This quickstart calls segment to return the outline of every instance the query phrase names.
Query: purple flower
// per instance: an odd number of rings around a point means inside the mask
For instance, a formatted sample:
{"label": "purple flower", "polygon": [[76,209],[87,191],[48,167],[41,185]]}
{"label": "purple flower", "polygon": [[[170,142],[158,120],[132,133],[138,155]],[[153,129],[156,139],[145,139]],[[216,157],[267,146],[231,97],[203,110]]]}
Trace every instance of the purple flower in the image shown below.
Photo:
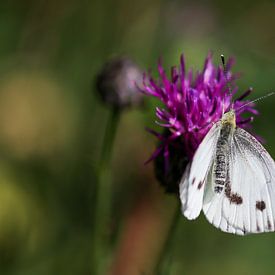
{"label": "purple flower", "polygon": [[[236,111],[236,123],[243,128],[248,128],[253,117],[244,118],[243,115],[246,111],[252,114],[258,114],[257,110],[253,109],[254,105],[250,104],[240,109],[238,108],[248,102],[243,99],[251,93],[252,89],[249,89],[233,102],[233,97],[237,92],[237,87],[233,84],[238,75],[231,72],[231,68],[234,62],[231,57],[226,64],[226,74],[221,66],[215,66],[212,61],[212,56],[210,53],[205,61],[202,72],[194,73],[191,69],[187,72],[185,66],[184,55],[181,56],[179,68],[172,67],[171,72],[171,79],[168,78],[160,62],[158,66],[160,80],[154,80],[150,74],[144,75],[142,91],[147,95],[156,97],[164,104],[164,108],[156,107],[156,115],[158,120],[157,124],[166,129],[161,133],[149,130],[153,134],[159,139],[160,144],[149,160],[149,161],[160,156],[164,159],[164,171],[172,170],[168,167],[171,165],[171,151],[175,151],[179,154],[184,155],[188,162],[191,160],[195,152],[202,140],[214,123],[221,119],[223,113],[232,108]],[[234,86],[231,92],[230,85]]]}

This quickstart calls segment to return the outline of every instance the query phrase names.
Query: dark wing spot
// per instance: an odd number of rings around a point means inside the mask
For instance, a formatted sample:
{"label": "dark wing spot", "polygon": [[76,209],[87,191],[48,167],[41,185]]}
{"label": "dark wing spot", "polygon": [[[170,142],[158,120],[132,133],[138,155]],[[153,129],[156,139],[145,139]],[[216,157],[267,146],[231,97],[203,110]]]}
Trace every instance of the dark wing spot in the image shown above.
{"label": "dark wing spot", "polygon": [[242,204],[243,200],[241,196],[239,194],[235,193],[234,194],[231,190],[231,185],[230,187],[229,182],[226,182],[225,187],[225,194],[228,199],[229,199],[230,203],[238,204],[236,205]]}
{"label": "dark wing spot", "polygon": [[229,224],[228,220],[226,220],[227,224],[227,231],[229,231]]}
{"label": "dark wing spot", "polygon": [[195,178],[193,178],[192,182],[192,186],[193,184],[194,186]]}
{"label": "dark wing spot", "polygon": [[263,211],[266,207],[266,205],[264,201],[257,201],[256,204],[256,209],[261,210],[259,211]]}
{"label": "dark wing spot", "polygon": [[268,224],[268,229],[271,230],[272,228],[272,226],[270,221],[269,218],[267,222]]}
{"label": "dark wing spot", "polygon": [[197,187],[198,190],[200,190],[203,185],[203,183],[204,182],[200,181]]}
{"label": "dark wing spot", "polygon": [[236,193],[232,193],[231,195],[230,202],[238,205],[241,204],[242,204],[242,197],[240,196]]}

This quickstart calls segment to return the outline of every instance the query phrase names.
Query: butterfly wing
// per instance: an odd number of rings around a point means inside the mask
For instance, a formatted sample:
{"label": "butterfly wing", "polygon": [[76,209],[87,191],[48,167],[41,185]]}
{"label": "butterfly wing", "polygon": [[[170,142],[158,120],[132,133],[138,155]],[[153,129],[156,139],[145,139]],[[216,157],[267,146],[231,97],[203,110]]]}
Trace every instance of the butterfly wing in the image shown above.
{"label": "butterfly wing", "polygon": [[203,200],[203,196],[207,174],[213,162],[216,145],[220,130],[220,122],[213,125],[199,146],[193,158],[191,165],[186,168],[185,173],[180,183],[180,197],[182,205],[182,214],[189,219],[194,219],[198,217],[202,208]]}
{"label": "butterfly wing", "polygon": [[275,207],[275,163],[269,154],[257,140],[247,132],[238,127],[235,131],[229,157],[229,166],[228,177],[222,194],[215,194],[211,189],[210,183],[208,184],[204,203],[203,210],[208,220],[214,225],[223,231],[242,235],[250,233],[256,233],[274,231]]}

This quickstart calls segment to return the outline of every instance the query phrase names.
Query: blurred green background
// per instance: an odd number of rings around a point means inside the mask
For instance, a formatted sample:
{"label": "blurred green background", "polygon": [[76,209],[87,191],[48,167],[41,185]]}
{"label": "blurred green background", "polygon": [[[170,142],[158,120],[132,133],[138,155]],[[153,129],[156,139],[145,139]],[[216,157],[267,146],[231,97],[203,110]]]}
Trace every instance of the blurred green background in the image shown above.
{"label": "blurred green background", "polygon": [[[275,82],[275,1],[201,1],[155,0],[148,1],[106,0],[79,1],[25,0],[0,1],[0,239],[0,274],[36,275],[63,274],[93,274],[93,253],[101,248],[96,246],[93,239],[95,190],[97,167],[110,110],[101,103],[96,94],[94,80],[103,63],[113,56],[127,55],[137,62],[142,69],[152,68],[155,75],[157,59],[161,56],[166,68],[178,64],[180,54],[184,52],[188,68],[200,69],[209,50],[213,51],[215,64],[220,64],[220,53],[237,58],[234,70],[244,72],[242,78],[237,83],[242,91],[251,86],[255,89],[251,98],[256,98],[274,90]],[[111,199],[106,204],[111,206],[111,218],[103,233],[109,241],[108,258],[102,260],[108,274],[155,274],[154,267],[159,260],[167,235],[171,240],[168,253],[162,264],[166,274],[275,274],[275,233],[239,237],[220,232],[207,222],[203,215],[193,223],[181,218],[171,238],[169,228],[179,201],[176,197],[166,195],[156,182],[151,164],[144,166],[144,162],[155,148],[155,139],[144,130],[145,126],[159,129],[154,124],[154,107],[157,102],[147,98],[145,108],[125,111],[120,119],[114,144],[111,168]],[[254,126],[255,132],[266,140],[266,147],[275,158],[274,97],[258,102],[261,115],[255,119]]]}

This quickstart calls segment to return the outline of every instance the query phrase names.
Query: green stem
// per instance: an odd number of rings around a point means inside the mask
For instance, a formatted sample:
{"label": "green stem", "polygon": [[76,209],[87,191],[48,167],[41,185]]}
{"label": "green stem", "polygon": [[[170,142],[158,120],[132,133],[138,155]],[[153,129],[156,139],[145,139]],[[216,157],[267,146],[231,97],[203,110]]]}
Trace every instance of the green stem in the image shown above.
{"label": "green stem", "polygon": [[99,162],[98,179],[96,184],[95,193],[94,224],[93,245],[92,274],[98,275],[100,274],[104,274],[103,270],[106,265],[108,257],[108,231],[110,222],[111,212],[111,171],[110,166],[113,146],[118,125],[120,116],[120,110],[115,108],[112,111],[106,127],[106,130],[102,146],[101,158]]}
{"label": "green stem", "polygon": [[167,237],[162,248],[162,250],[160,254],[156,265],[155,272],[154,274],[162,275],[166,275],[169,274],[168,265],[169,267],[169,260],[171,260],[171,253],[176,237],[176,233],[179,222],[182,215],[181,214],[181,210],[179,206],[177,206],[173,217],[171,222],[170,227],[167,233]]}

